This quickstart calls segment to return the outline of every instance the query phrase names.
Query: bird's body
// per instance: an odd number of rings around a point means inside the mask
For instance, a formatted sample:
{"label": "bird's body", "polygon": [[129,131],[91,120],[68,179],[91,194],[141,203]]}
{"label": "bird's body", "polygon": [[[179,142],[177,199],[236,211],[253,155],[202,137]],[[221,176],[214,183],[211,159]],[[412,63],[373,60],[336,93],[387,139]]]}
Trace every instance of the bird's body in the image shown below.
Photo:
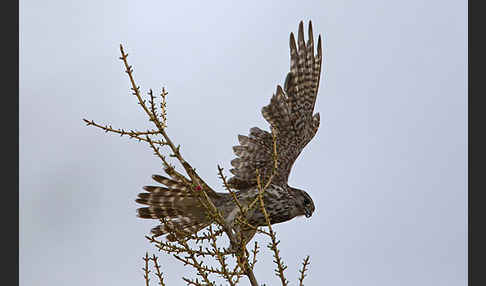
{"label": "bird's body", "polygon": [[[154,219],[167,218],[185,234],[190,234],[196,232],[212,223],[208,218],[205,208],[200,204],[196,195],[181,184],[171,179],[155,174],[152,179],[168,187],[147,186],[143,188],[150,193],[140,193],[136,202],[150,206],[138,209],[138,215],[142,218],[150,218]],[[309,208],[304,207],[306,200],[312,201],[306,192],[290,187],[284,188],[270,183],[263,193],[263,201],[271,224],[282,223],[302,214],[309,218],[314,210],[313,202]],[[234,225],[234,219],[241,214],[240,209],[230,193],[215,192],[210,194],[210,198],[225,220],[230,225]],[[247,207],[257,198],[259,190],[257,186],[252,187],[235,192],[236,197],[241,206]],[[266,225],[266,220],[261,208],[257,206],[248,210],[246,217],[248,223],[256,227]],[[152,229],[152,233],[158,236],[168,232],[162,224]],[[169,240],[173,240],[176,238],[170,235]]]}
{"label": "bird's body", "polygon": [[[239,145],[232,147],[237,157],[231,161],[233,177],[228,180],[229,186],[236,190],[235,194],[240,204],[246,206],[256,199],[259,191],[256,178],[257,171],[264,182],[272,178],[271,183],[263,194],[263,199],[271,224],[281,223],[303,215],[310,218],[315,208],[312,199],[305,191],[288,186],[287,182],[293,164],[303,149],[315,135],[319,126],[320,118],[318,113],[313,114],[320,78],[322,56],[320,35],[317,44],[317,54],[314,56],[314,43],[311,23],[309,23],[309,38],[306,45],[304,41],[303,23],[300,22],[297,44],[292,32],[290,36],[290,70],[285,80],[284,88],[278,86],[269,104],[262,109],[262,115],[271,126],[271,133],[256,127],[251,128],[248,136],[238,135]],[[137,202],[149,206],[137,209],[138,215],[143,218],[165,219],[183,235],[190,235],[212,223],[193,190],[189,190],[187,185],[175,176],[169,178],[154,174],[153,179],[166,187],[148,186],[144,188],[147,192],[138,194]],[[217,192],[204,185],[206,192],[227,223],[233,226],[240,211],[231,194]],[[254,207],[246,215],[247,222],[253,226],[266,226],[266,220],[261,208]],[[156,236],[165,234],[169,231],[161,224],[151,230]],[[241,229],[247,238],[252,238],[255,229]],[[277,166],[275,166],[275,145],[277,153]],[[172,235],[168,235],[169,241],[176,238]]]}
{"label": "bird's body", "polygon": [[[292,219],[297,216],[303,215],[310,216],[310,213],[314,210],[313,206],[307,213],[303,207],[303,203],[299,200],[301,190],[294,189],[290,187],[285,189],[276,185],[270,184],[263,193],[263,199],[266,211],[267,211],[271,224],[281,223]],[[256,186],[236,192],[236,196],[238,200],[243,206],[247,206],[257,198],[259,190]],[[266,225],[266,220],[260,207],[251,208],[251,212],[247,216],[248,223],[254,226],[262,226]],[[235,205],[231,195],[225,194],[228,201],[224,204],[223,209],[227,210],[225,213],[225,218],[228,222],[232,222],[234,218],[239,212],[239,207]],[[297,191],[297,195],[293,193]]]}

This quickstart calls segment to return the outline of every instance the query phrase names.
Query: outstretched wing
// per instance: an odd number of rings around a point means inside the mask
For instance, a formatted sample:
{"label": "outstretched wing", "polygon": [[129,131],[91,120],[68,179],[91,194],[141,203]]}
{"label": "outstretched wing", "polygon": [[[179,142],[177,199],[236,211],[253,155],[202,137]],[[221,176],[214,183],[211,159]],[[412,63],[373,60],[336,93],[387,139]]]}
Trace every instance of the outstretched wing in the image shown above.
{"label": "outstretched wing", "polygon": [[227,182],[238,190],[250,187],[256,184],[256,172],[257,168],[264,179],[268,179],[272,172],[274,163],[273,156],[273,132],[276,138],[278,159],[277,169],[271,182],[282,186],[287,184],[288,177],[293,164],[303,149],[314,136],[318,129],[320,120],[319,113],[313,114],[320,78],[322,58],[321,38],[319,34],[317,45],[317,54],[314,54],[314,45],[312,23],[309,22],[308,38],[307,45],[304,40],[303,21],[299,23],[298,39],[297,44],[292,32],[290,36],[290,71],[287,75],[284,86],[284,90],[278,85],[275,93],[272,97],[269,104],[262,108],[262,115],[271,126],[272,134],[257,127],[251,128],[249,136],[238,135],[239,145],[233,147],[234,153],[238,156],[230,162],[234,168],[230,170],[234,176]]}

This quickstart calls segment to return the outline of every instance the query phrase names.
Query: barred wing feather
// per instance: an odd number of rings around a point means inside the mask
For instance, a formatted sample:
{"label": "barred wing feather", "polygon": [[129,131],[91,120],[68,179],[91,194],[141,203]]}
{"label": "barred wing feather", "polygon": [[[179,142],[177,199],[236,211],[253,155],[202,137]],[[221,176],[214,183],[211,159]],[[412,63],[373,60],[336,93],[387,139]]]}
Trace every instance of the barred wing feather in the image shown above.
{"label": "barred wing feather", "polygon": [[279,85],[271,98],[270,103],[262,108],[262,115],[271,126],[272,134],[257,127],[251,128],[248,136],[238,135],[239,145],[233,147],[234,152],[237,157],[230,162],[234,168],[230,170],[234,176],[229,179],[228,183],[237,189],[244,189],[256,185],[256,172],[257,168],[264,181],[269,178],[273,170],[273,134],[276,138],[278,159],[277,170],[271,182],[277,185],[286,185],[293,164],[303,149],[307,145],[317,132],[320,121],[319,113],[313,114],[316,98],[318,91],[321,71],[322,53],[321,36],[319,35],[317,43],[317,54],[314,54],[314,41],[311,21],[309,24],[307,45],[304,40],[303,22],[300,22],[297,43],[292,32],[290,36],[290,71],[287,75],[283,88]]}

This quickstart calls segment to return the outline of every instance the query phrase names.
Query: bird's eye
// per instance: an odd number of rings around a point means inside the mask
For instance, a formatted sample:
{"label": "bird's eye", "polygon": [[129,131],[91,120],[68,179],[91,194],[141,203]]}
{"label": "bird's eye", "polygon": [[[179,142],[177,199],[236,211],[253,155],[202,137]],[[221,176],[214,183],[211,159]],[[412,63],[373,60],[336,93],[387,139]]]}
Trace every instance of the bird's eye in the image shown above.
{"label": "bird's eye", "polygon": [[305,197],[304,202],[305,205],[309,205],[310,203],[310,201],[306,198]]}

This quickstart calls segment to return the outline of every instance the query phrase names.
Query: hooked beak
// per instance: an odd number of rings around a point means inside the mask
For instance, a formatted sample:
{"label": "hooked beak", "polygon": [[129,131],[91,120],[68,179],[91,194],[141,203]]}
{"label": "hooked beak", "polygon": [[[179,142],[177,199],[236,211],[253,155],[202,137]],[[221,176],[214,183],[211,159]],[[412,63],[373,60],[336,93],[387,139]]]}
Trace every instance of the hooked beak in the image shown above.
{"label": "hooked beak", "polygon": [[305,217],[308,218],[312,216],[312,213],[310,209],[308,208],[304,208],[305,213]]}

